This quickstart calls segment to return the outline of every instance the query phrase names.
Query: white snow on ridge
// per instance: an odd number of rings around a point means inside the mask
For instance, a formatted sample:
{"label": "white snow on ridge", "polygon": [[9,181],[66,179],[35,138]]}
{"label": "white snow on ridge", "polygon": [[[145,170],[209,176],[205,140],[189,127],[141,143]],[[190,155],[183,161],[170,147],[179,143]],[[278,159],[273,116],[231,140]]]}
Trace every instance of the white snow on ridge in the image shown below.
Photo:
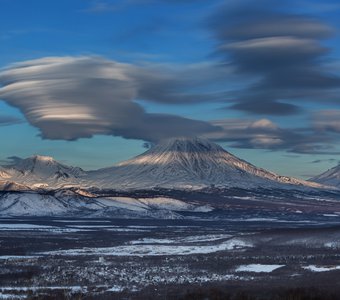
{"label": "white snow on ridge", "polygon": [[36,155],[25,159],[20,159],[17,163],[7,166],[3,166],[1,170],[0,178],[3,172],[6,174],[6,178],[16,183],[27,185],[33,188],[58,188],[71,183],[71,186],[77,186],[81,181],[81,177],[86,173],[80,168],[67,166],[54,160],[52,157]]}
{"label": "white snow on ridge", "polygon": [[119,197],[106,197],[104,198],[97,198],[96,201],[108,207],[122,208],[134,211],[144,211],[152,209],[159,209],[177,211],[193,211],[208,212],[213,209],[207,205],[202,206],[190,204],[184,202],[176,199],[163,197],[147,198],[141,198]]}
{"label": "white snow on ridge", "polygon": [[68,211],[64,204],[60,201],[57,201],[54,197],[45,195],[43,196],[38,194],[30,193],[12,193],[2,197],[0,203],[0,212],[2,215],[9,216],[14,215],[18,216],[20,215],[25,216],[34,215],[32,216],[49,215],[55,215],[64,213]]}
{"label": "white snow on ridge", "polygon": [[197,206],[190,204],[184,202],[176,199],[170,198],[161,197],[157,197],[155,198],[139,198],[138,201],[147,205],[152,208],[163,209],[173,210],[178,211],[189,211],[204,212],[208,212],[213,210],[213,208],[207,205],[201,206]]}
{"label": "white snow on ridge", "polygon": [[29,192],[23,193],[7,193],[0,196],[0,216],[54,216],[79,214],[94,215],[100,216],[105,213],[114,214],[118,217],[131,216],[131,217],[146,216],[160,218],[176,218],[181,217],[173,211],[193,211],[208,212],[213,209],[206,205],[202,206],[190,204],[176,199],[168,198],[147,198],[113,197],[89,198],[70,191],[59,191],[55,194],[51,194],[47,195]]}

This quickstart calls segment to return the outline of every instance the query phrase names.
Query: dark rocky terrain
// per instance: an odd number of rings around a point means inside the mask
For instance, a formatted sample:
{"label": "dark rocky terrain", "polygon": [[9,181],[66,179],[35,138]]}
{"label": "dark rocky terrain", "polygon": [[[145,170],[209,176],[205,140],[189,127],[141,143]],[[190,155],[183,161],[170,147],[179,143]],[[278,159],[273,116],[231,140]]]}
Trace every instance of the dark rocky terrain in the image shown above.
{"label": "dark rocky terrain", "polygon": [[[74,297],[82,295],[87,299],[146,299],[154,297],[162,299],[203,299],[206,294],[224,295],[226,297],[209,299],[228,299],[226,295],[249,291],[251,295],[262,294],[262,298],[267,291],[292,290],[302,287],[306,293],[311,289],[326,290],[331,293],[338,293],[337,288],[340,284],[340,223],[337,217],[325,217],[307,221],[296,220],[276,221],[265,216],[244,220],[244,214],[235,212],[228,220],[162,220],[86,219],[40,218],[0,219],[0,258],[2,267],[0,271],[0,295],[18,297],[43,299],[47,294],[51,297]],[[306,299],[323,299],[321,298],[302,298]]]}

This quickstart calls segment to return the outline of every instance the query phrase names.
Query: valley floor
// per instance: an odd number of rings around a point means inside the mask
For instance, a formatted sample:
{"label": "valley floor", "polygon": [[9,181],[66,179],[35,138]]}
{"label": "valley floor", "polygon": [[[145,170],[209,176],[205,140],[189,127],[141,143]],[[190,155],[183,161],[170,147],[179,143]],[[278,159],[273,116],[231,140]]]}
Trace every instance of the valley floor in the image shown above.
{"label": "valley floor", "polygon": [[[226,300],[231,293],[244,293],[248,291],[249,295],[259,295],[260,298],[241,298],[245,299],[269,299],[270,291],[274,293],[311,293],[309,289],[318,289],[325,300],[328,292],[340,295],[340,243],[340,217],[329,216],[333,222],[278,222],[269,219],[225,220],[147,220],[35,218],[0,218],[0,299],[62,299],[76,298],[87,299],[201,299],[214,295]],[[290,298],[294,299],[324,299],[322,298]]]}

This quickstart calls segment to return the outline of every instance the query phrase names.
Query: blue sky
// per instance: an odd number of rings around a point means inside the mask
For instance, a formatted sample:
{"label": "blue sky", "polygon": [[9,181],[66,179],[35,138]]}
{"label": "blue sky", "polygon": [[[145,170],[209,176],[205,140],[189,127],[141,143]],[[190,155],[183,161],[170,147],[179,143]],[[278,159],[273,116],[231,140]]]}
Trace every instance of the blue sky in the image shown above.
{"label": "blue sky", "polygon": [[0,87],[0,136],[1,142],[0,159],[5,162],[12,156],[26,157],[35,154],[50,155],[63,162],[89,169],[104,167],[138,154],[145,150],[144,143],[181,135],[207,137],[219,143],[232,153],[254,164],[282,174],[305,178],[318,174],[338,163],[340,151],[340,103],[338,98],[340,87],[339,3],[335,1],[288,1],[283,4],[279,1],[129,0],[110,1],[74,0],[45,1],[40,0],[0,0]]}

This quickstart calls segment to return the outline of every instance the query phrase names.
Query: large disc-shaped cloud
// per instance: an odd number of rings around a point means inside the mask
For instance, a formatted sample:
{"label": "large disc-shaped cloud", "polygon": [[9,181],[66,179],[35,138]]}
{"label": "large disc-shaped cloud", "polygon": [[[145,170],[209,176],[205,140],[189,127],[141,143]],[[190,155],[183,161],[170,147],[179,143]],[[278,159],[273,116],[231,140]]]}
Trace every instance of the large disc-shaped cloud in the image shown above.
{"label": "large disc-shaped cloud", "polygon": [[[20,109],[31,124],[40,129],[42,138],[72,140],[84,137],[90,137],[96,134],[116,135],[128,138],[133,138],[153,141],[174,136],[186,136],[197,135],[214,131],[219,129],[208,123],[172,115],[156,114],[147,113],[142,106],[133,101],[146,94],[146,88],[152,89],[152,83],[150,78],[154,78],[155,84],[159,88],[160,76],[150,76],[150,71],[133,65],[120,63],[96,57],[49,57],[15,64],[0,71],[0,98],[9,104]],[[162,82],[165,92],[167,87],[164,77]]]}

